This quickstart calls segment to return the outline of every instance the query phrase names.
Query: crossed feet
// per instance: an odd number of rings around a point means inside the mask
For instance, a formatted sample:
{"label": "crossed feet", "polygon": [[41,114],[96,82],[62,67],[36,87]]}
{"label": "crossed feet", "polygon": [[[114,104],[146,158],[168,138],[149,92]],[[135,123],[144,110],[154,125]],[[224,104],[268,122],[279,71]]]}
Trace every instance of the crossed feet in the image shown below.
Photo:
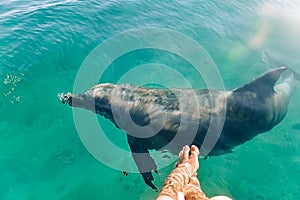
{"label": "crossed feet", "polygon": [[[160,195],[158,196],[157,200],[176,200],[174,199],[183,200],[232,200],[228,197],[224,196],[217,196],[210,198],[206,197],[206,196],[201,189],[199,181],[197,177],[197,171],[199,167],[199,162],[198,157],[200,152],[198,148],[194,145],[191,146],[191,149],[189,146],[185,145],[179,153],[178,161],[176,164],[175,168],[168,177]],[[168,194],[168,188],[175,188],[168,184],[174,184],[173,180],[172,182],[168,181],[168,178],[172,179],[173,176],[182,177],[181,175],[189,180],[182,181],[186,183],[182,189],[182,191],[176,191],[177,195],[176,194],[177,198],[169,198],[174,195]]]}
{"label": "crossed feet", "polygon": [[198,157],[200,153],[199,148],[194,145],[192,145],[190,149],[189,146],[185,145],[181,151],[179,153],[178,161],[176,165],[176,167],[186,163],[190,166],[191,172],[188,183],[184,188],[184,193],[178,193],[178,199],[204,199],[202,200],[208,199],[202,191],[200,185],[200,183],[197,177],[197,171],[199,167],[199,164]]}

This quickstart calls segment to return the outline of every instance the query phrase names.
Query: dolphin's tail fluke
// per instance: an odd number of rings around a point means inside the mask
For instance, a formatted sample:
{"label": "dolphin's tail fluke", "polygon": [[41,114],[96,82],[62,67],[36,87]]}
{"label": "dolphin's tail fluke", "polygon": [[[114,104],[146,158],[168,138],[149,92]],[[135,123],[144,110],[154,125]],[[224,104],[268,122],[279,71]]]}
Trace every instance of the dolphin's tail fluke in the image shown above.
{"label": "dolphin's tail fluke", "polygon": [[295,80],[296,80],[300,81],[300,74],[296,72],[290,68],[289,68],[287,64],[283,64],[278,62],[271,58],[271,56],[265,51],[263,51],[261,59],[261,62],[270,66],[274,69],[280,67],[288,67],[289,70],[293,72]]}

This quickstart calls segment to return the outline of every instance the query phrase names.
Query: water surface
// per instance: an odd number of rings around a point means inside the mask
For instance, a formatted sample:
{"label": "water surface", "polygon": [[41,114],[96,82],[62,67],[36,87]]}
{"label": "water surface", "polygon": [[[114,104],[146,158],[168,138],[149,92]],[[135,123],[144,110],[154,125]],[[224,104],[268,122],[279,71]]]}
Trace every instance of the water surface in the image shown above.
{"label": "water surface", "polygon": [[[181,1],[135,0],[127,1],[117,0],[111,1],[97,0],[80,1],[76,0],[12,1],[0,1],[0,176],[0,199],[153,199],[157,194],[145,185],[139,174],[131,174],[127,176],[98,162],[85,148],[78,137],[72,116],[72,111],[69,107],[61,105],[56,96],[59,92],[71,91],[78,69],[90,51],[106,39],[126,30],[147,27],[168,28],[184,34],[192,38],[204,47],[217,65],[227,89],[232,89],[253,79],[270,68],[259,61],[262,51],[266,50],[279,62],[287,64],[296,71],[300,71],[300,39],[300,4],[296,1],[281,0],[271,1],[216,1]],[[236,199],[300,199],[300,156],[299,112],[300,86],[297,81],[289,106],[289,112],[285,119],[270,132],[260,135],[251,141],[234,149],[233,153],[202,160],[199,175],[203,189],[208,195],[225,194]],[[102,81],[114,82],[127,70],[141,64],[152,62],[162,63],[181,71],[195,86],[202,86],[203,81],[197,79],[189,71],[189,64],[180,58],[166,52],[143,50],[122,57],[115,62]],[[102,125],[115,143],[128,148],[125,138],[125,134],[106,120],[100,119]],[[155,183],[160,187],[172,167],[159,170],[159,175],[155,175]]]}

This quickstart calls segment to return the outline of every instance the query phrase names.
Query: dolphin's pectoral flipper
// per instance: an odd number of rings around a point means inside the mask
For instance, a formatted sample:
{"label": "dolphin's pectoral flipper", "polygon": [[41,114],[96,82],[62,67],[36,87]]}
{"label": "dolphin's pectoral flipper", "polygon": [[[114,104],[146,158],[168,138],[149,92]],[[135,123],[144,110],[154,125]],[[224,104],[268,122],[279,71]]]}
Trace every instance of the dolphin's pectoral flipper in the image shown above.
{"label": "dolphin's pectoral flipper", "polygon": [[[148,185],[153,189],[157,191],[158,191],[157,187],[151,182],[154,180],[153,176],[151,172],[144,172],[146,173],[141,173],[142,176],[146,184]],[[154,171],[157,173],[157,170]]]}
{"label": "dolphin's pectoral flipper", "polygon": [[143,143],[141,139],[133,137],[134,136],[127,135],[127,137],[128,143],[132,152],[132,155],[135,162],[138,168],[138,169],[142,176],[146,184],[150,186],[152,189],[157,190],[156,186],[151,182],[154,180],[152,173],[152,169],[153,170],[157,173],[157,167],[154,161],[150,155],[148,150]]}

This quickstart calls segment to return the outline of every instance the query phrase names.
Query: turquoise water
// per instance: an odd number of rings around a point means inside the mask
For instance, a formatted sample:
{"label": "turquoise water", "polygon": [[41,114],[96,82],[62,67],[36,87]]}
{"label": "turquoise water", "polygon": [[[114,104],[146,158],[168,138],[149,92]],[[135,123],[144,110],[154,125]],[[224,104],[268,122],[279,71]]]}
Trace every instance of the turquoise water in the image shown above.
{"label": "turquoise water", "polygon": [[[79,1],[75,0],[19,1],[0,1],[0,199],[153,199],[157,194],[144,184],[139,174],[132,173],[127,176],[99,162],[85,149],[78,136],[72,116],[72,110],[58,101],[56,93],[71,91],[78,70],[89,52],[99,44],[109,38],[126,30],[147,27],[168,28],[184,34],[192,38],[204,47],[217,65],[227,89],[232,89],[249,81],[270,68],[259,61],[263,50],[267,50],[277,61],[287,64],[296,71],[300,71],[300,39],[300,4],[296,1],[281,0],[271,1],[201,1],[165,1],[151,0],[111,1],[97,0]],[[300,96],[300,85],[297,81],[289,106],[289,111],[285,119],[270,132],[260,135],[251,141],[234,149],[233,153],[201,160],[201,167],[199,173],[203,189],[209,195],[224,194],[237,199],[300,199],[300,130],[299,125],[300,121],[298,109]],[[115,61],[102,79],[103,82],[116,82],[121,73],[141,64],[153,62],[162,63],[180,70],[188,78],[193,86],[203,86],[203,82],[193,75],[187,62],[177,56],[163,52],[145,49],[123,56]],[[113,142],[128,149],[124,133],[116,129],[109,121],[99,118],[103,127]],[[160,170],[155,177],[155,184],[160,187],[172,166]]]}

